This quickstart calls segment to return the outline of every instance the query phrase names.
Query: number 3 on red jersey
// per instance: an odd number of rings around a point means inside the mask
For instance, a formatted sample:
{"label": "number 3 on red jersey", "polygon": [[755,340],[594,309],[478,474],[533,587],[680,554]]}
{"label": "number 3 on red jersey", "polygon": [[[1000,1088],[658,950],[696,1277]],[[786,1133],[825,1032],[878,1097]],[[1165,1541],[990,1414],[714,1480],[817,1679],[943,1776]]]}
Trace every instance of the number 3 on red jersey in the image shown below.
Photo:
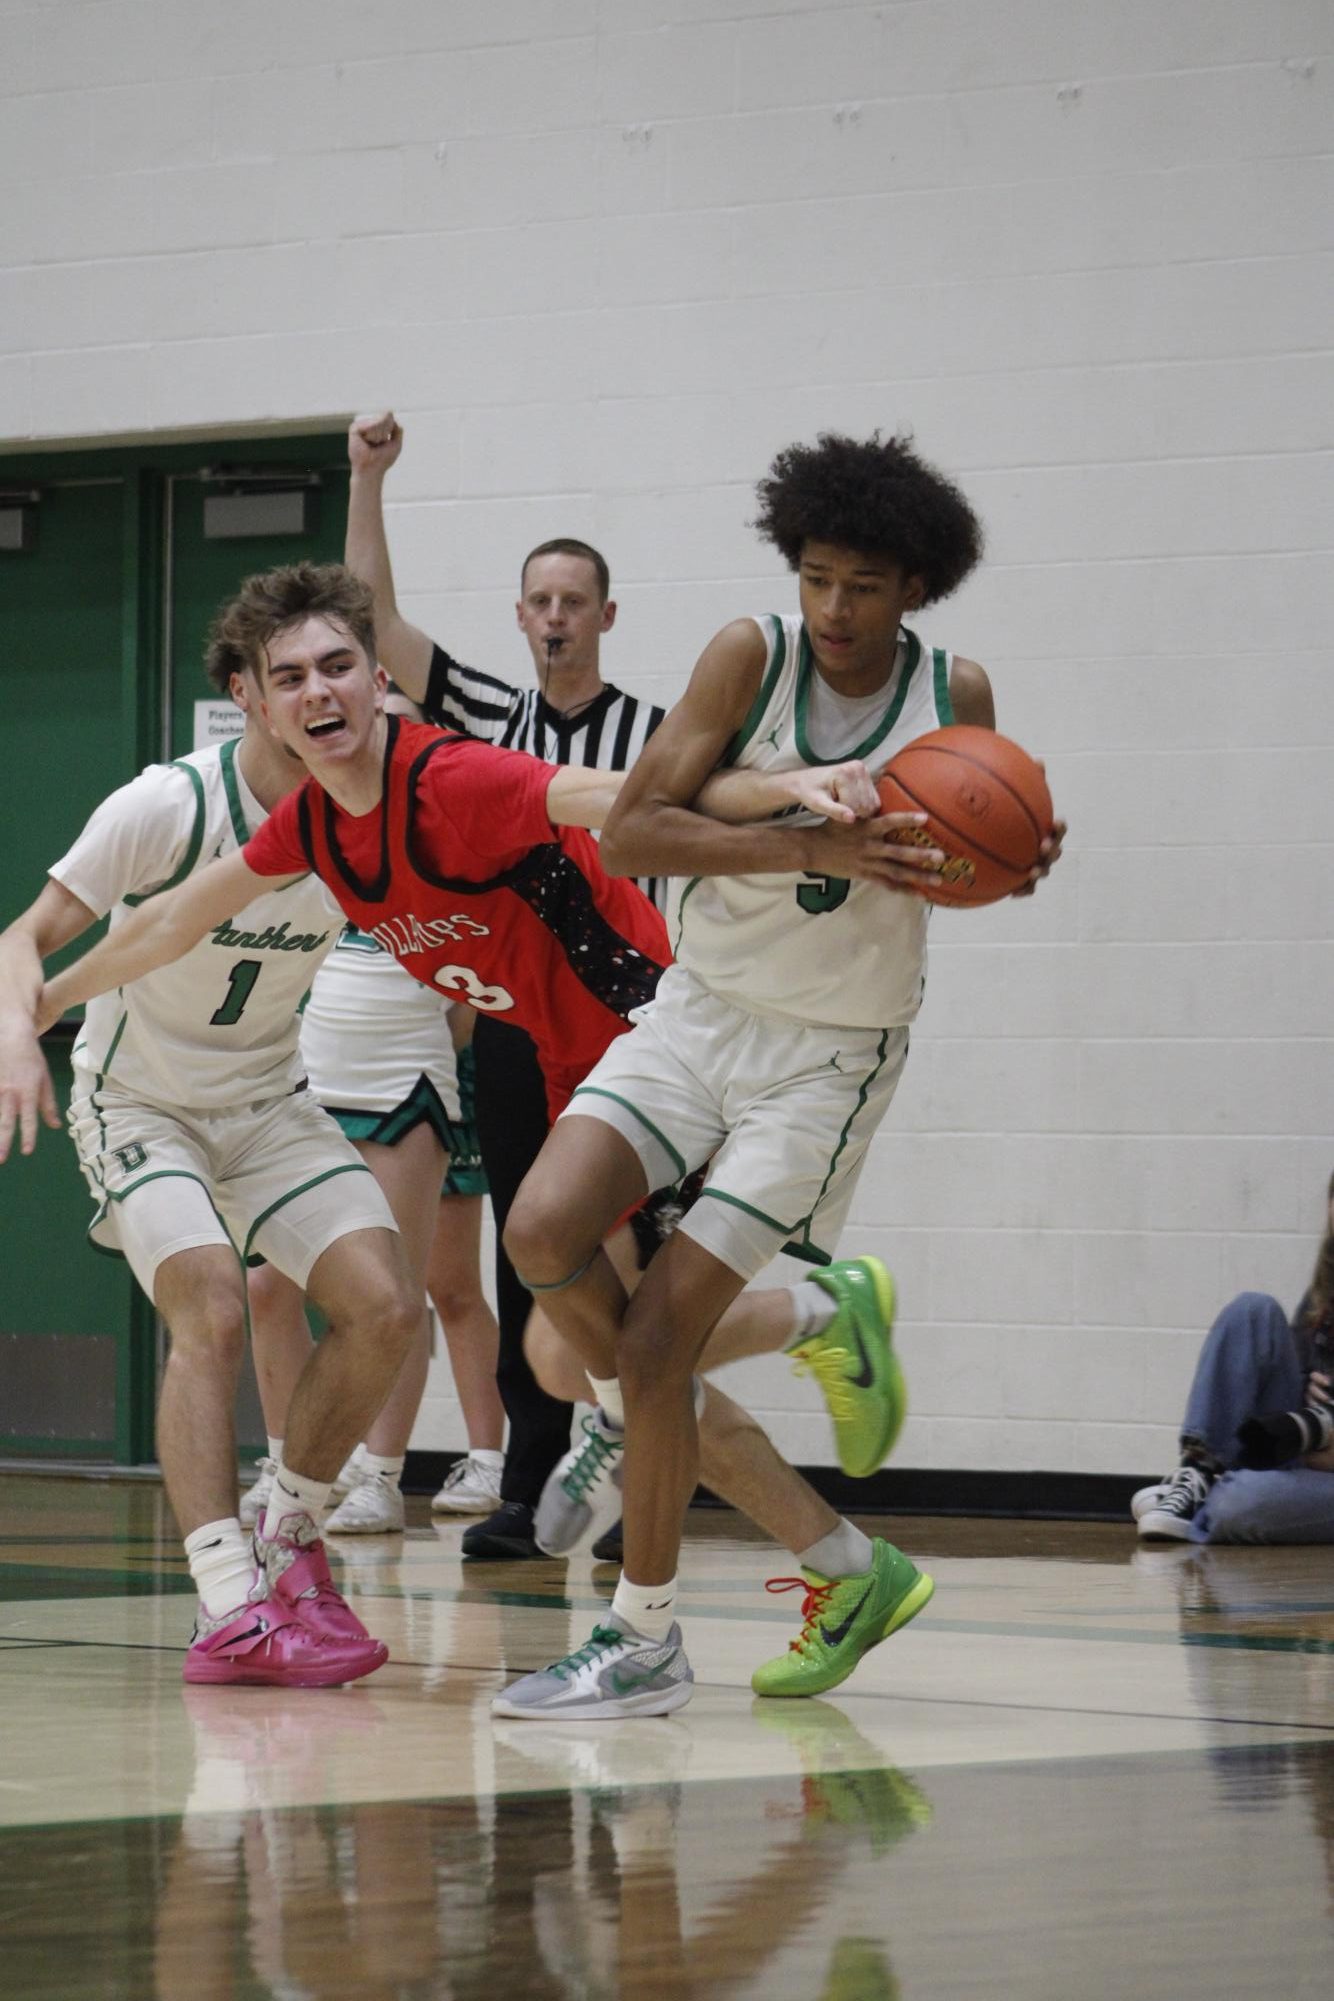
{"label": "number 3 on red jersey", "polygon": [[458,965],[447,965],[437,969],[433,976],[434,983],[445,991],[463,993],[468,1004],[481,1011],[492,1012],[508,1011],[515,1006],[514,998],[502,987],[484,985],[471,968]]}

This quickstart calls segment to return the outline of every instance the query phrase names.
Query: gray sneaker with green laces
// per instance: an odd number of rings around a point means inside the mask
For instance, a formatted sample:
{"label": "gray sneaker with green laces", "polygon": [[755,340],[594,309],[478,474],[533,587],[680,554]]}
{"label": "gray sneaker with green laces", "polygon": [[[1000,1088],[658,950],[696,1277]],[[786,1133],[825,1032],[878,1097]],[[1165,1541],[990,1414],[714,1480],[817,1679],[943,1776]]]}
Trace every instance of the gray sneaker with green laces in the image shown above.
{"label": "gray sneaker with green laces", "polygon": [[583,1438],[565,1454],[546,1481],[535,1513],[534,1538],[539,1548],[549,1556],[564,1556],[590,1545],[620,1518],[622,1503],[622,1458],[625,1432],[611,1424],[599,1406],[582,1420]]}
{"label": "gray sneaker with green laces", "polygon": [[673,1624],[664,1641],[651,1640],[626,1627],[613,1611],[596,1627],[587,1643],[563,1659],[525,1677],[492,1700],[492,1713],[497,1716],[545,1721],[605,1720],[667,1714],[684,1706],[693,1694],[693,1675],[685,1657],[679,1625]]}

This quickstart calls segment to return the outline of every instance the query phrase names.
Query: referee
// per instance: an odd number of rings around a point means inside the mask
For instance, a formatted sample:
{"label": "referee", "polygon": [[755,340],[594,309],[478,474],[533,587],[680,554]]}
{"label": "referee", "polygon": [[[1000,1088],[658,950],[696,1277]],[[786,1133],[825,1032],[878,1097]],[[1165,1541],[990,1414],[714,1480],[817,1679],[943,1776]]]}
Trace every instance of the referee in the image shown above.
{"label": "referee", "polygon": [[[607,562],[595,548],[573,538],[558,538],[533,549],[523,563],[517,618],[533,656],[539,685],[527,690],[458,663],[398,612],[383,518],[383,480],[401,452],[403,432],[390,413],[355,419],[348,434],[351,475],[345,562],[373,588],[379,659],[402,690],[421,703],[430,721],[506,748],[524,751],[556,764],[623,771],[633,763],[665,712],[602,681],[599,644],[616,620]],[[474,1038],[478,1131],[496,1225],[496,1285],[500,1336],[497,1384],[510,1426],[498,1510],[463,1534],[464,1556],[489,1559],[538,1557],[532,1517],[545,1480],[569,1445],[572,1408],[539,1388],[522,1349],[531,1300],[502,1249],[501,1237],[512,1199],[548,1134],[546,1094],[531,1039],[521,1030],[479,1013]]]}

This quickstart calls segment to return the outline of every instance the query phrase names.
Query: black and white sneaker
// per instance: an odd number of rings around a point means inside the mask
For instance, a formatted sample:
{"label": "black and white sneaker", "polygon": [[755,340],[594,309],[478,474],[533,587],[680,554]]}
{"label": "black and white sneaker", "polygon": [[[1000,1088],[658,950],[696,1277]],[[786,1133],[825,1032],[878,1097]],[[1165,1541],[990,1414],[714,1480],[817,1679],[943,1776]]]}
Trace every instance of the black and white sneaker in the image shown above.
{"label": "black and white sneaker", "polygon": [[1161,1480],[1138,1489],[1131,1497],[1130,1508],[1133,1519],[1138,1522],[1144,1514],[1156,1507],[1168,1490],[1171,1480],[1170,1475]]}
{"label": "black and white sneaker", "polygon": [[1192,1464],[1182,1464],[1165,1485],[1159,1497],[1138,1519],[1138,1535],[1142,1540],[1194,1541],[1193,1525],[1194,1520],[1208,1493],[1211,1483],[1207,1476]]}

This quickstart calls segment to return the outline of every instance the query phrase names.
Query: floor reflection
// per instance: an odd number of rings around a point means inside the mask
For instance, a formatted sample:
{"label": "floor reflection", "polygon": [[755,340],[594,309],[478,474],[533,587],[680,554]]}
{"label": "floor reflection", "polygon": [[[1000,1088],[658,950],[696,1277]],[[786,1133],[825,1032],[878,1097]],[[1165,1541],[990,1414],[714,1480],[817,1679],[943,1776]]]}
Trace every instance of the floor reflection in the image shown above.
{"label": "floor reflection", "polygon": [[[891,1852],[932,1820],[923,1789],[891,1766],[833,1702],[754,1703],[754,1719],[795,1744],[803,1776],[728,1787],[691,1773],[693,1742],[687,1726],[667,1719],[588,1729],[513,1725],[495,1733],[505,1783],[530,1789],[448,1802],[291,1806],[284,1801],[309,1790],[339,1731],[377,1729],[374,1709],[332,1697],[254,1698],[250,1691],[184,1690],[197,1760],[190,1803],[179,1818],[69,1826],[0,1837],[0,1866],[10,1906],[44,1913],[21,1928],[5,1991],[26,1997],[145,1994],[159,2001],[410,2001],[494,2001],[513,1995],[592,2001],[628,1994],[677,1998],[761,1989],[846,2001],[898,1996],[881,1904],[857,1887],[851,1905],[872,1919],[830,1928],[846,1872],[871,1870],[879,1899],[892,1895]],[[745,1838],[720,1839],[742,1794]],[[95,1909],[100,1945],[80,1938]],[[107,1910],[120,1918],[107,1938]]]}

